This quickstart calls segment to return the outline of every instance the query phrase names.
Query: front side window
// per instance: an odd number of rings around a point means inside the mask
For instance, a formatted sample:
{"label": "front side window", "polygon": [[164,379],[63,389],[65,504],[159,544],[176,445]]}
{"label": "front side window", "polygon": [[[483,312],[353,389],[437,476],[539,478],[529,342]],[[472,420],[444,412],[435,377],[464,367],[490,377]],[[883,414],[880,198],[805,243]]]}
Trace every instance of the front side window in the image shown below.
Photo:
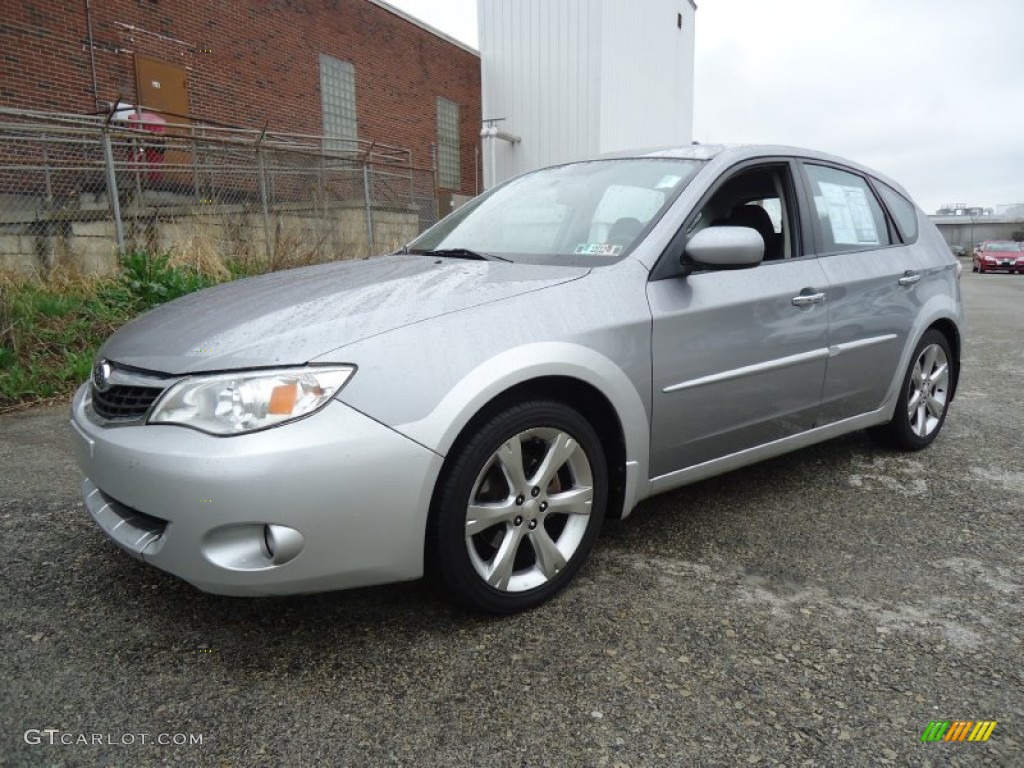
{"label": "front side window", "polygon": [[438,163],[439,185],[443,188],[453,190],[461,190],[460,146],[459,135],[459,105],[444,98],[437,98]]}
{"label": "front side window", "polygon": [[355,72],[352,63],[321,54],[320,59],[320,79],[324,144],[324,150],[331,152],[356,152],[357,126],[355,95]]}
{"label": "front side window", "polygon": [[885,217],[881,207],[865,179],[855,174],[829,167],[807,164],[806,168],[811,184],[816,216],[815,224],[819,235],[823,253],[836,253],[882,247],[891,243]]}
{"label": "front side window", "polygon": [[687,228],[688,238],[705,227],[736,226],[752,228],[760,234],[764,243],[764,261],[768,262],[800,257],[799,240],[795,236],[796,214],[795,195],[789,166],[785,164],[772,164],[744,169],[725,180],[702,206]]}
{"label": "front side window", "polygon": [[639,242],[644,231],[658,219],[696,173],[703,161],[666,158],[594,160],[549,168],[520,176],[486,193],[446,218],[409,245],[414,251],[465,249],[523,262],[597,265],[617,261]]}

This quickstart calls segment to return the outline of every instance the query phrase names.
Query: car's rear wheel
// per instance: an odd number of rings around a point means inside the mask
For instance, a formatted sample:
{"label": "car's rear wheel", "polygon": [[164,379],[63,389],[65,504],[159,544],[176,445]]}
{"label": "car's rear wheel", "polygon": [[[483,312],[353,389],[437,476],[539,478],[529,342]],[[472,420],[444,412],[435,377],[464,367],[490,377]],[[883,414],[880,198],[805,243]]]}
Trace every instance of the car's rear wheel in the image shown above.
{"label": "car's rear wheel", "polygon": [[930,444],[939,433],[947,414],[954,380],[953,359],[947,337],[933,328],[925,333],[916,348],[904,378],[895,412],[891,421],[884,425],[870,430],[871,435],[884,445],[906,450],[919,450]]}
{"label": "car's rear wheel", "polygon": [[468,607],[496,614],[508,614],[531,608],[551,598],[571,580],[589,554],[602,523],[607,497],[607,465],[601,443],[594,429],[578,412],[559,402],[542,400],[510,406],[488,418],[468,440],[455,448],[438,487],[432,508],[428,566],[449,597]]}

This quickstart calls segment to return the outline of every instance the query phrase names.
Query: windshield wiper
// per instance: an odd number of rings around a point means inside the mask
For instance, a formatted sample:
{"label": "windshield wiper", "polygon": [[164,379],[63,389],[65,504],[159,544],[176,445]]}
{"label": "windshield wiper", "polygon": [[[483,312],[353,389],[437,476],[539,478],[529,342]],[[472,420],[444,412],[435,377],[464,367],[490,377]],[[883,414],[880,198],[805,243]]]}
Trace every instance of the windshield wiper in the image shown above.
{"label": "windshield wiper", "polygon": [[447,248],[445,249],[421,250],[411,250],[410,253],[437,257],[490,261],[494,260],[506,262],[510,262],[510,259],[494,254],[479,252],[463,248]]}

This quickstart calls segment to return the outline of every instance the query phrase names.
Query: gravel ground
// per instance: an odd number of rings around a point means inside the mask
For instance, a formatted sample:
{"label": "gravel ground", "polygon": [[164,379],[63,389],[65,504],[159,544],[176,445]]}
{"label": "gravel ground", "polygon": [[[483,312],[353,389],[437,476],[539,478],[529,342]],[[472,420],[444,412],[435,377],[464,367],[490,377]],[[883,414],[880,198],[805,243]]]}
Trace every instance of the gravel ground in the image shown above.
{"label": "gravel ground", "polygon": [[[205,595],[122,554],[98,532],[79,504],[64,409],[38,409],[0,418],[0,765],[113,766],[449,765],[454,766],[735,766],[1024,765],[1024,700],[1022,630],[1024,468],[1021,463],[1024,410],[1010,399],[1024,373],[1024,277],[964,275],[970,330],[962,386],[942,435],[929,450],[912,455],[884,452],[858,434],[647,501],[624,523],[612,525],[575,583],[557,601],[526,615],[498,620],[462,615],[416,584],[297,598],[248,600]],[[923,743],[919,739],[930,720],[998,720],[988,743]],[[158,745],[159,735],[200,739],[202,744]],[[40,735],[41,744],[26,744],[28,730],[57,729]]]}

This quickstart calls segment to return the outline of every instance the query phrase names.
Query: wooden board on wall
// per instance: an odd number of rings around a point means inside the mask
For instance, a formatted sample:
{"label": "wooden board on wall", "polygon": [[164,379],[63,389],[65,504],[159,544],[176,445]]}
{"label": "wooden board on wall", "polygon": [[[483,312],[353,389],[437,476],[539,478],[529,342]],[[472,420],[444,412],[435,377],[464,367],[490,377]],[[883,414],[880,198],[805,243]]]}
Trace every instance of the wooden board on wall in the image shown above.
{"label": "wooden board on wall", "polygon": [[[134,59],[138,105],[146,111],[158,114],[170,124],[189,124],[188,72],[184,67],[135,54]],[[168,168],[177,168],[177,171],[165,171],[160,174],[162,178],[175,183],[191,185],[192,181],[192,156],[190,152],[173,146],[164,153],[163,164]],[[183,129],[169,129],[168,134],[181,133]]]}

